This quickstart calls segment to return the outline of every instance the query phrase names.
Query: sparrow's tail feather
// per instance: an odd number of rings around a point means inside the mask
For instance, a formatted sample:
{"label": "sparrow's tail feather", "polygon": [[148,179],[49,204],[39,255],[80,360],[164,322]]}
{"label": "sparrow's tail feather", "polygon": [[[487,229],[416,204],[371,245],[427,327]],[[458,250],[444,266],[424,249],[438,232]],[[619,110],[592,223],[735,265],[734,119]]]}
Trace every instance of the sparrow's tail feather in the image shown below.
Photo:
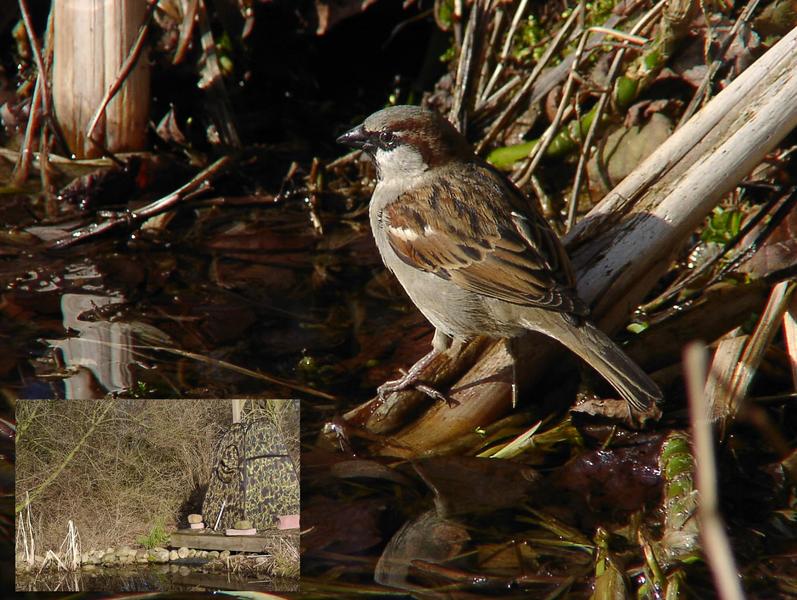
{"label": "sparrow's tail feather", "polygon": [[539,330],[556,339],[584,360],[606,378],[628,403],[633,413],[655,414],[659,412],[656,406],[662,399],[662,393],[654,381],[602,331],[588,321],[583,321],[577,325],[572,324],[562,315],[552,313],[552,319],[545,319],[546,323],[534,322],[527,325],[529,329]]}

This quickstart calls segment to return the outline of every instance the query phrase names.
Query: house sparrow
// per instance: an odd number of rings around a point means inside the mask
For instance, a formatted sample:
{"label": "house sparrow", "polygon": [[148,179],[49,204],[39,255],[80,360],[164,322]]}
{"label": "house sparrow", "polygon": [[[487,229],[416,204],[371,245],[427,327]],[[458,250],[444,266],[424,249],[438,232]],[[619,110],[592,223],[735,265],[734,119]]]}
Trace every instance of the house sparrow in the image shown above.
{"label": "house sparrow", "polygon": [[588,308],[577,296],[572,268],[564,247],[546,221],[507,177],[475,155],[467,141],[449,122],[435,112],[415,106],[395,106],[373,113],[362,124],[339,137],[337,142],[361,149],[375,162],[378,179],[369,207],[371,228],[384,263],[394,273],[415,305],[435,327],[432,350],[401,378],[381,385],[379,395],[414,387],[440,399],[446,396],[417,381],[421,372],[436,354],[449,348],[451,343],[480,335],[508,339],[511,356],[518,356],[514,341],[529,330],[541,332],[559,341],[601,373],[626,400],[633,424],[660,415],[656,405],[663,396],[655,383],[601,331],[587,320]]}

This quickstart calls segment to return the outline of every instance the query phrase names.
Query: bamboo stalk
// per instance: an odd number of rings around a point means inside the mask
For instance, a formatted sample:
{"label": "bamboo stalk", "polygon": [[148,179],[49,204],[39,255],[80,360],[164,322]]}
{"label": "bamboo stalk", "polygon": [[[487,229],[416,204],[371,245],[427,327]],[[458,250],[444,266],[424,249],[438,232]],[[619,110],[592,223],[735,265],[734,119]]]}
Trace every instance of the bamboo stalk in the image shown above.
{"label": "bamboo stalk", "polygon": [[[97,157],[103,155],[103,149],[112,152],[140,150],[146,147],[146,129],[149,117],[149,73],[146,47],[142,45],[134,66],[124,74],[125,63],[135,58],[130,52],[147,18],[148,5],[144,0],[54,0],[54,36],[53,101],[56,115],[69,148],[77,158]],[[98,114],[91,139],[86,136],[94,115]],[[104,110],[100,110],[105,96],[112,96]],[[119,89],[114,96],[112,90],[120,83]]]}

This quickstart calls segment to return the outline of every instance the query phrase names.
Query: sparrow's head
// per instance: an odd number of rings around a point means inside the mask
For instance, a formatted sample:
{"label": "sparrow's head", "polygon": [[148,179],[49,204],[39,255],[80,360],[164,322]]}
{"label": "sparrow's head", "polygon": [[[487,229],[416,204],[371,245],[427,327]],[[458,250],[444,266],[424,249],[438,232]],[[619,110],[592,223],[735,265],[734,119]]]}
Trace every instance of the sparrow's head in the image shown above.
{"label": "sparrow's head", "polygon": [[375,163],[380,179],[416,177],[429,169],[447,164],[453,160],[466,160],[473,157],[473,152],[466,140],[445,118],[430,110],[415,106],[397,106],[384,109],[369,116],[362,124],[339,137],[337,142],[361,149],[371,156]]}

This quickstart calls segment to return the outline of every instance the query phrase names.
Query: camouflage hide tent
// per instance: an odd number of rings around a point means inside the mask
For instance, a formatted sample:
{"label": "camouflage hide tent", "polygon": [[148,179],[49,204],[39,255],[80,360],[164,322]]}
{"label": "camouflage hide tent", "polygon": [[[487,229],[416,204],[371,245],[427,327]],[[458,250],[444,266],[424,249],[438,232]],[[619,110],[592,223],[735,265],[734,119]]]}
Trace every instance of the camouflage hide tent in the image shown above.
{"label": "camouflage hide tent", "polygon": [[213,528],[224,503],[224,509],[217,529],[232,528],[236,520],[249,520],[257,530],[274,528],[277,516],[299,514],[300,491],[297,467],[291,459],[279,432],[267,418],[233,424],[220,441],[216,455],[216,461],[203,505],[203,514],[206,527]]}

